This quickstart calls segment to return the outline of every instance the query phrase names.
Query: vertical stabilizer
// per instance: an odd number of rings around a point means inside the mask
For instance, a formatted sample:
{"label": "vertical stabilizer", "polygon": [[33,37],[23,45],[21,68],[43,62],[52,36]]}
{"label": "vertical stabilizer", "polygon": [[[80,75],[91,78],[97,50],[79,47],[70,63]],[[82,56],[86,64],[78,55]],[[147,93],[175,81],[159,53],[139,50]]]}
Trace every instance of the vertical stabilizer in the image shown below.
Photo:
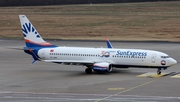
{"label": "vertical stabilizer", "polygon": [[51,45],[53,44],[48,43],[42,39],[42,38],[35,28],[25,15],[19,15],[20,20],[21,24],[21,26],[24,37],[25,42],[27,47],[55,47],[55,45]]}

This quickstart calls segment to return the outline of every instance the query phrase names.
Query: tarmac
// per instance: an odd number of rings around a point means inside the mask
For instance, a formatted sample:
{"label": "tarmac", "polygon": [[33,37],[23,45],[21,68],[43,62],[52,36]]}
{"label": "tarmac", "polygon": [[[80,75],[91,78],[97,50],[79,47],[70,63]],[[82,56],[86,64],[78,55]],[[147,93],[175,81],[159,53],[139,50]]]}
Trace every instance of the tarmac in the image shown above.
{"label": "tarmac", "polygon": [[[111,101],[120,102],[179,102],[180,100],[180,74],[179,76],[180,70],[180,53],[179,55],[180,47],[180,43],[175,43],[165,42],[161,43],[153,42],[112,42],[113,48],[133,48],[155,50],[161,51],[168,54],[168,55],[177,60],[177,64],[161,72],[166,74],[161,76],[149,77],[156,73],[156,69],[138,68],[118,69],[114,69],[111,73],[101,74],[97,73],[87,74],[84,73],[85,67],[81,66],[76,66],[64,65],[49,63],[41,62],[37,62],[33,65],[30,64],[33,60],[31,56],[24,53],[22,49],[25,45],[23,40],[2,40],[1,38],[0,43],[0,102],[66,102],[107,102]],[[63,41],[49,40],[49,42],[60,46],[95,47],[106,47],[106,42],[98,41]]]}

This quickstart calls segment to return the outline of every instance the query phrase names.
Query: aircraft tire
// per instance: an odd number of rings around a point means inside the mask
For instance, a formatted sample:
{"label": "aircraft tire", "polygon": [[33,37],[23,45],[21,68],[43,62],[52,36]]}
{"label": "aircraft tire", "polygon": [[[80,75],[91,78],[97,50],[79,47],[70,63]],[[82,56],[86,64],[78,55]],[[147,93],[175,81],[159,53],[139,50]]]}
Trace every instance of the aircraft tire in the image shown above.
{"label": "aircraft tire", "polygon": [[92,69],[90,68],[86,68],[85,70],[86,74],[91,74],[92,73]]}
{"label": "aircraft tire", "polygon": [[161,74],[161,70],[159,68],[157,71],[158,76],[159,75]]}

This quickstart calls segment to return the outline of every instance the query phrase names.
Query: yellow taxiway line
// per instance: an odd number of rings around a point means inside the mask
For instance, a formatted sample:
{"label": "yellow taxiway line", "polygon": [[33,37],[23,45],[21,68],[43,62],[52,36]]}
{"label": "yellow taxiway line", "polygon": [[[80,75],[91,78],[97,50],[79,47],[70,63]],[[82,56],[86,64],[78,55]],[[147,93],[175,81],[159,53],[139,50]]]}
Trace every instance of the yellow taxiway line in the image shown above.
{"label": "yellow taxiway line", "polygon": [[139,75],[136,77],[146,77],[153,78],[157,78],[167,75],[169,73],[163,73],[159,75],[156,73],[146,73],[144,74]]}

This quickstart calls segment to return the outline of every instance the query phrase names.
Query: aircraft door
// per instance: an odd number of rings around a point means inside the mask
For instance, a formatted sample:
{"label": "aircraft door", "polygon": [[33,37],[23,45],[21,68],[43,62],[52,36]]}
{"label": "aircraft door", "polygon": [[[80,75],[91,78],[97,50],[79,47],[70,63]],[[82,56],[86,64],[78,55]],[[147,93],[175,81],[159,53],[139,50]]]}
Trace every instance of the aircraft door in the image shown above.
{"label": "aircraft door", "polygon": [[156,55],[154,54],[153,53],[151,59],[152,63],[155,63],[156,61]]}
{"label": "aircraft door", "polygon": [[42,50],[42,54],[40,55],[42,55],[42,59],[45,59],[45,50]]}

